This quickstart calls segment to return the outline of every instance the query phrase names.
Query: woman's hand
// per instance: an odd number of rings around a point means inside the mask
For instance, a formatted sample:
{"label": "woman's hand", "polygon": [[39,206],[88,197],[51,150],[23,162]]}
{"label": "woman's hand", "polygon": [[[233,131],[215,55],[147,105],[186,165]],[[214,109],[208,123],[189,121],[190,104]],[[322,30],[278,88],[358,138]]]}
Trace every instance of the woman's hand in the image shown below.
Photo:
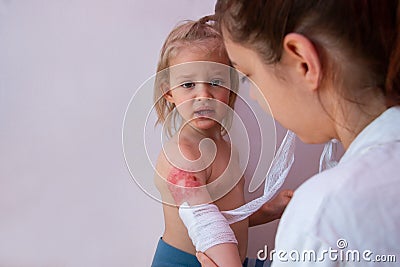
{"label": "woman's hand", "polygon": [[198,253],[197,251],[196,256],[198,260],[201,264],[202,267],[218,267],[214,262],[203,253],[199,252]]}
{"label": "woman's hand", "polygon": [[284,190],[279,192],[275,198],[266,203],[267,205],[266,207],[262,207],[261,209],[265,208],[265,212],[270,212],[276,216],[273,216],[277,219],[281,218],[282,215],[286,207],[290,201],[293,196],[294,191],[290,190]]}
{"label": "woman's hand", "polygon": [[274,198],[266,203],[256,212],[249,217],[249,223],[250,227],[270,222],[280,218],[282,215],[286,207],[290,201],[293,195],[293,190],[283,190],[278,193]]}

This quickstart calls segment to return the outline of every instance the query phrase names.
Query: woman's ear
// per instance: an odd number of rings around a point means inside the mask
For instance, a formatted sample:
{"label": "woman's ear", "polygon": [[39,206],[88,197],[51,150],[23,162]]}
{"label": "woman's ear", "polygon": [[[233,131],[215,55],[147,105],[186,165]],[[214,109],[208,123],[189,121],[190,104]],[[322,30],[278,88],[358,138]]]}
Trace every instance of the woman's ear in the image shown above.
{"label": "woman's ear", "polygon": [[320,59],[317,51],[313,43],[309,39],[304,36],[300,34],[294,33],[290,33],[285,36],[283,43],[285,57],[289,58],[291,63],[295,64],[296,73],[300,74],[311,87],[312,91],[313,90],[317,89],[319,85],[322,72]]}

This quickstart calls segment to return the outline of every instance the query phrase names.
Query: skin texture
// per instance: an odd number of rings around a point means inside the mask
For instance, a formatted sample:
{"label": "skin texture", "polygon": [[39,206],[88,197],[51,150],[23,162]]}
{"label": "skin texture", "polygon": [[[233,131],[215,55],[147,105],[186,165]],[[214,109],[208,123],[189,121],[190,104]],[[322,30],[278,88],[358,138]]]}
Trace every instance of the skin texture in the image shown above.
{"label": "skin texture", "polygon": [[201,189],[195,188],[203,185],[197,177],[194,174],[174,167],[170,172],[166,180],[169,182],[168,188],[172,195],[176,203],[181,204],[186,201],[190,199],[194,199],[197,197],[193,195],[201,194]]}

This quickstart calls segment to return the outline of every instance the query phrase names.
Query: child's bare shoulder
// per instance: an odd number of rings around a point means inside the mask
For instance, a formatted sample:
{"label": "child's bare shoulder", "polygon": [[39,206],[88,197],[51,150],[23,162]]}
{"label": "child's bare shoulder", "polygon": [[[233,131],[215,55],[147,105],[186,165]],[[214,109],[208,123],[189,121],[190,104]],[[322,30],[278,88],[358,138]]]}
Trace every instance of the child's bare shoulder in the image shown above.
{"label": "child's bare shoulder", "polygon": [[[206,189],[201,189],[197,190],[196,188],[206,184],[206,174],[205,170],[193,170],[193,165],[190,159],[182,164],[182,162],[178,163],[176,162],[181,160],[174,153],[178,153],[175,151],[177,144],[171,143],[165,145],[159,156],[156,168],[157,176],[156,174],[155,181],[156,185],[164,200],[168,199],[169,203],[174,203],[179,205],[185,201],[196,203],[205,203],[209,201],[209,195],[201,193]],[[186,146],[182,146],[179,150],[187,150],[187,155],[194,156],[196,155],[191,154],[190,147]],[[175,152],[171,154],[171,149]],[[179,152],[183,154],[183,151]]]}
{"label": "child's bare shoulder", "polygon": [[201,156],[199,151],[197,147],[192,144],[188,142],[181,142],[178,144],[175,140],[171,140],[165,143],[161,152],[158,159],[158,163],[162,169],[163,168],[170,169],[174,167],[183,170],[190,172],[198,172],[201,170],[201,166],[199,166],[198,160]]}
{"label": "child's bare shoulder", "polygon": [[178,144],[173,140],[171,140],[165,144],[158,157],[156,167],[157,176],[163,180],[168,181],[170,177],[176,176],[178,174],[183,177],[187,176],[191,176],[196,177],[203,185],[206,180],[206,170],[201,168],[196,164],[196,160],[198,156],[194,151],[193,147],[189,144],[185,143]]}

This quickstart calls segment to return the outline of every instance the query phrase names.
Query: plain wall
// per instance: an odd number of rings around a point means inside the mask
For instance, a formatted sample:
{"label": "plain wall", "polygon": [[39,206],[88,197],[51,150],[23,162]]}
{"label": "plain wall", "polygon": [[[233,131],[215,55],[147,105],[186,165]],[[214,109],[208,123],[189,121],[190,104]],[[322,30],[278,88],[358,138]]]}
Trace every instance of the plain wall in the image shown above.
{"label": "plain wall", "polygon": [[[183,19],[194,19],[213,12],[215,0],[140,1],[136,0],[36,0],[28,1],[0,0],[0,266],[149,266],[159,237],[162,233],[163,225],[161,205],[143,193],[130,176],[124,161],[121,142],[122,123],[125,110],[131,97],[140,84],[154,74],[159,50],[163,41],[173,26]],[[307,146],[299,143],[296,162],[284,187],[294,188],[317,171],[320,146]],[[250,229],[249,255],[254,257],[257,251],[268,245],[272,248],[277,223]],[[278,137],[282,138],[283,130],[278,128]]]}

